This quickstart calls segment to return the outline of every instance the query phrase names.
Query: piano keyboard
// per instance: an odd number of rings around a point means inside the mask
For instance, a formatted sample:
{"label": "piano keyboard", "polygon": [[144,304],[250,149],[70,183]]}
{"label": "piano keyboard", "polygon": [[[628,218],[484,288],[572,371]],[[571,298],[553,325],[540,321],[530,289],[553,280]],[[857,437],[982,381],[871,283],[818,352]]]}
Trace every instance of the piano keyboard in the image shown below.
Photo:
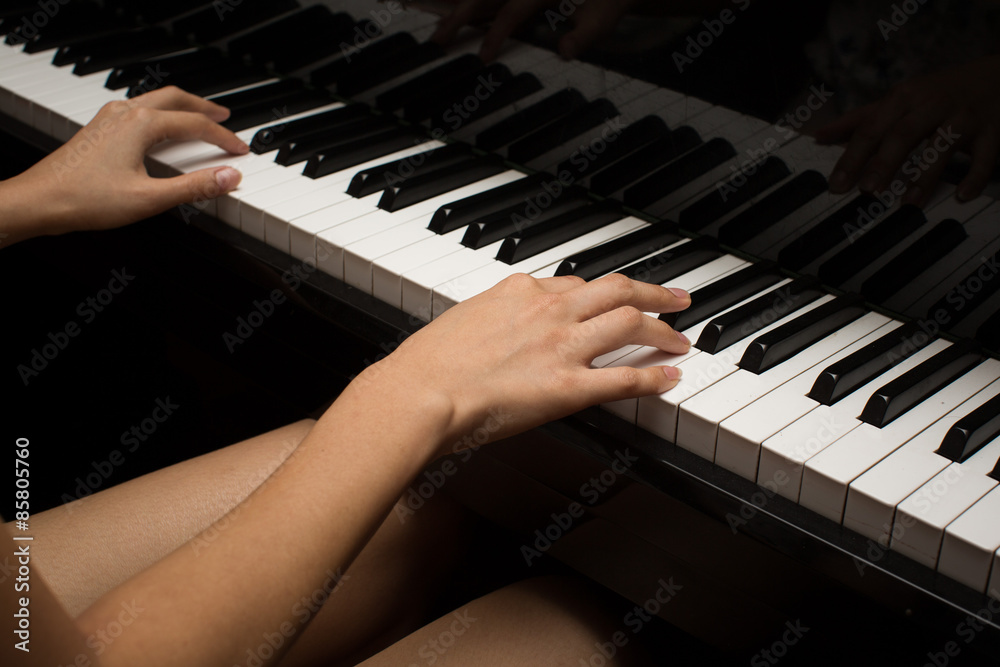
{"label": "piano keyboard", "polygon": [[[664,395],[606,405],[604,409],[745,479],[776,486],[778,494],[977,591],[1000,599],[1000,362],[981,351],[1000,349],[1000,281],[993,283],[1000,244],[1000,204],[986,197],[959,204],[946,184],[923,211],[859,194],[831,195],[824,179],[840,153],[762,121],[517,42],[489,69],[471,57],[478,45],[472,40],[446,53],[421,43],[433,31],[435,16],[352,0],[327,8],[281,3],[255,8],[264,29],[239,18],[205,25],[201,41],[243,57],[234,61],[183,40],[128,39],[96,20],[82,26],[96,40],[71,41],[57,15],[24,49],[9,31],[22,23],[17,9],[2,13],[7,43],[0,48],[0,112],[59,140],[66,140],[110,101],[154,86],[178,82],[235,107],[229,123],[254,151],[234,157],[200,143],[168,144],[150,152],[149,170],[165,176],[228,163],[244,174],[238,191],[200,205],[234,228],[424,321],[518,271],[541,277],[571,272],[591,279],[614,271],[693,292],[692,311],[667,318],[696,344],[680,358],[635,345],[598,358],[594,366],[677,364],[685,373],[680,385]],[[247,36],[274,35],[274,45],[288,43],[290,28],[314,22],[338,33],[285,62],[267,51],[241,50]],[[157,30],[208,21],[192,1],[187,15],[157,18]],[[337,95],[320,94],[274,72],[326,83]],[[340,49],[383,23],[379,35],[355,49]]]}

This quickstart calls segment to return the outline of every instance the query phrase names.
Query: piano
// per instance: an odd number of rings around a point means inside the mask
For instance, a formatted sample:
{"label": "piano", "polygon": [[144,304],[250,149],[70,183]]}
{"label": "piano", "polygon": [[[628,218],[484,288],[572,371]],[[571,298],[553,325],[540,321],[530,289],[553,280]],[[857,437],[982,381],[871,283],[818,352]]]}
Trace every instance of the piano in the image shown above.
{"label": "piano", "polygon": [[[228,125],[251,145],[251,154],[235,157],[201,143],[164,144],[149,153],[149,172],[165,176],[228,163],[243,171],[239,190],[177,208],[178,218],[285,277],[285,289],[389,352],[419,326],[513,273],[594,277],[615,272],[692,291],[692,309],[666,318],[696,344],[678,360],[684,381],[665,395],[600,406],[540,428],[503,446],[459,454],[447,489],[486,517],[523,535],[525,561],[548,553],[646,608],[663,580],[677,582],[684,592],[652,612],[697,635],[712,618],[739,618],[711,641],[749,655],[821,601],[833,615],[844,590],[874,601],[896,621],[926,629],[936,655],[993,654],[1000,646],[1000,283],[1000,204],[987,196],[961,204],[944,183],[923,210],[903,205],[893,193],[831,195],[825,178],[840,153],[776,124],[515,40],[493,65],[477,60],[475,38],[446,50],[427,42],[438,17],[393,3],[221,0],[38,3],[16,0],[0,11],[0,119],[5,130],[49,149],[75,134],[104,104],[172,83],[232,107]],[[656,350],[634,346],[595,359],[595,366],[660,364],[668,357]]]}

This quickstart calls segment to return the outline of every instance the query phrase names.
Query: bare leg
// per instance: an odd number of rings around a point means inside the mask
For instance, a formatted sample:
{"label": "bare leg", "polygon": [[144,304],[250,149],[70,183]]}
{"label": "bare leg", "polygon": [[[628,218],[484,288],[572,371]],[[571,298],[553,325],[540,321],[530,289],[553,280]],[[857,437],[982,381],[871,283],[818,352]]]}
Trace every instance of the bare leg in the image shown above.
{"label": "bare leg", "polygon": [[357,667],[413,667],[433,664],[439,666],[510,667],[604,665],[636,666],[653,664],[640,646],[637,638],[613,616],[602,612],[600,599],[574,580],[558,577],[547,577],[520,582],[473,601],[452,613],[436,620],[364,662]]}
{"label": "bare leg", "polygon": [[[225,519],[209,529],[205,538],[189,541],[221,518],[260,485],[292,453],[311,428],[313,420],[305,420],[108,489],[87,498],[37,515],[34,519],[36,559],[47,583],[72,616],[77,616],[98,597],[177,548],[210,549],[213,531],[225,530]],[[465,513],[439,494],[404,522],[392,513],[348,571],[342,583],[298,640],[283,664],[319,664],[370,646],[370,653],[408,633],[423,618],[428,602],[463,549],[460,529]],[[302,618],[290,611],[289,621],[298,629]],[[248,658],[257,647],[248,647]]]}

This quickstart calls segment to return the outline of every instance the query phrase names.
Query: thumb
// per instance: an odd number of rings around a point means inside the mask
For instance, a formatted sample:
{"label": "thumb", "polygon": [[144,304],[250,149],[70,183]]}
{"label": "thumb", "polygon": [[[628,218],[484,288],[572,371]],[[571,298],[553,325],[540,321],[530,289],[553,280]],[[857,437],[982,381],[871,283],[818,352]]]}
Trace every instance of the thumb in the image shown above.
{"label": "thumb", "polygon": [[223,166],[221,167],[198,170],[191,173],[163,179],[154,179],[156,191],[156,196],[163,208],[168,208],[178,204],[203,201],[223,195],[235,189],[240,182],[242,177],[241,173],[232,167]]}

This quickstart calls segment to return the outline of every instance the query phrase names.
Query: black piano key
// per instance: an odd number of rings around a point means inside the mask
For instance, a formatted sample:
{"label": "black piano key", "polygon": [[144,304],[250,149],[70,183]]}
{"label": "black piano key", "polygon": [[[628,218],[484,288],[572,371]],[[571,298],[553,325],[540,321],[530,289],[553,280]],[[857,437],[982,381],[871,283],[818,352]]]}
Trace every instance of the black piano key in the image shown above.
{"label": "black piano key", "polygon": [[670,131],[666,124],[660,117],[649,115],[628,126],[611,141],[604,144],[604,149],[599,153],[595,149],[588,152],[577,151],[558,165],[556,173],[569,172],[578,180],[597,173],[611,166],[620,160],[663,137],[669,135]]}
{"label": "black piano key", "polygon": [[807,396],[824,405],[832,405],[861,386],[871,381],[928,344],[933,338],[920,329],[917,323],[909,323],[896,328],[848,356],[824,369],[817,378]]}
{"label": "black piano key", "polygon": [[983,346],[994,351],[1000,350],[1000,310],[982,323],[976,333],[976,340],[980,342]]}
{"label": "black piano key", "polygon": [[568,275],[576,275],[588,281],[634,262],[640,258],[662,249],[681,240],[675,224],[661,222],[655,223],[571,256],[562,261],[555,272],[555,276]]}
{"label": "black piano key", "polygon": [[853,229],[857,228],[859,217],[873,204],[879,201],[870,195],[859,195],[841,207],[780,250],[778,254],[778,264],[793,270],[798,270],[810,263],[847,238]]}
{"label": "black piano key", "polygon": [[312,133],[328,128],[333,128],[370,115],[370,111],[365,105],[357,104],[350,104],[342,107],[303,118],[273,125],[263,128],[256,133],[250,143],[251,151],[257,154],[262,154],[279,148],[282,142],[294,140]]}
{"label": "black piano key", "polygon": [[965,275],[936,303],[928,311],[928,317],[950,327],[962,320],[981,305],[1000,289],[1000,280],[997,280],[997,263],[1000,259],[1000,251],[987,258],[983,257],[975,269]]}
{"label": "black piano key", "polygon": [[112,90],[116,90],[137,84],[144,77],[150,75],[157,75],[163,78],[184,72],[215,66],[223,61],[223,54],[216,49],[204,48],[195,51],[122,65],[113,69],[105,83],[105,87]]}
{"label": "black piano key", "polygon": [[454,79],[440,82],[436,85],[429,87],[406,104],[403,109],[403,118],[411,122],[421,122],[429,119],[438,121],[447,107],[459,100],[471,95],[476,97],[476,90],[480,91],[480,95],[488,96],[496,88],[501,87],[513,79],[513,75],[509,68],[500,63],[492,63],[473,72],[464,74]]}
{"label": "black piano key", "polygon": [[378,204],[379,209],[393,212],[499,173],[505,169],[503,162],[498,156],[488,156],[477,160],[448,166],[426,174],[407,179],[403,183],[386,188]]}
{"label": "black piano key", "polygon": [[789,359],[809,346],[859,318],[867,312],[860,295],[845,295],[825,303],[762,335],[752,341],[738,364],[740,368],[756,374],[761,373]]}
{"label": "black piano key", "polygon": [[496,259],[505,263],[511,265],[558,246],[578,237],[622,219],[625,215],[617,204],[604,202],[574,210],[523,230],[517,235],[506,238],[498,252]]}
{"label": "black piano key", "polygon": [[871,301],[881,303],[905,287],[920,274],[963,242],[968,236],[963,225],[955,220],[949,219],[941,222],[880,269],[871,275],[862,285],[860,291]]}
{"label": "black piano key", "polygon": [[619,115],[617,108],[607,99],[599,98],[574,111],[558,120],[540,128],[519,139],[508,147],[508,158],[514,161],[525,163],[550,151],[600,125],[611,120]]}
{"label": "black piano key", "polygon": [[775,270],[775,265],[770,262],[757,262],[694,291],[691,295],[691,305],[685,310],[673,313],[664,313],[659,316],[660,320],[667,323],[676,330],[683,330],[715,315],[779,282],[783,278]]}
{"label": "black piano key", "polygon": [[195,10],[202,6],[212,3],[202,0],[171,0],[171,2],[149,2],[127,3],[125,10],[130,12],[136,22],[144,24],[153,24],[168,21]]}
{"label": "black piano key", "polygon": [[589,200],[586,191],[581,188],[574,188],[562,193],[558,198],[554,198],[548,207],[539,210],[535,216],[528,218],[524,216],[524,206],[521,202],[476,219],[469,224],[461,242],[464,246],[477,249],[519,233],[533,226],[548,221],[565,213],[586,206]]}
{"label": "black piano key", "polygon": [[494,151],[515,141],[538,128],[563,118],[587,103],[585,97],[576,89],[563,89],[536,103],[511,115],[479,133],[475,140],[475,145],[486,151]]}
{"label": "black piano key", "polygon": [[374,76],[381,64],[397,57],[408,50],[416,47],[417,43],[414,37],[407,33],[396,33],[369,44],[355,54],[346,54],[342,57],[311,71],[309,77],[310,84],[321,86],[334,86],[351,71],[357,72],[362,76]]}
{"label": "black piano key", "polygon": [[921,209],[911,205],[906,205],[865,231],[861,236],[854,239],[848,246],[820,265],[817,276],[829,285],[840,286],[862,271],[895,246],[901,243],[910,235],[926,223],[926,219]]}
{"label": "black piano key", "polygon": [[472,54],[465,54],[444,63],[379,94],[375,99],[375,106],[384,111],[395,111],[401,108],[411,100],[424,94],[427,90],[437,87],[443,83],[450,82],[482,69],[484,65],[483,61],[477,56]]}
{"label": "black piano key", "polygon": [[376,116],[369,116],[356,119],[329,129],[317,131],[282,143],[275,158],[275,163],[284,166],[291,166],[307,160],[315,154],[321,152],[335,152],[337,147],[355,143],[367,139],[375,139],[400,128],[390,121]]}
{"label": "black piano key", "polygon": [[440,117],[432,122],[438,126],[453,131],[464,125],[470,124],[477,121],[543,89],[542,83],[531,73],[524,72],[517,75],[501,88],[494,91],[484,100],[477,96],[471,96],[456,102],[442,112]]}
{"label": "black piano key", "polygon": [[101,37],[60,48],[57,52],[56,57],[65,52],[74,64],[73,73],[80,76],[95,73],[122,64],[159,56],[168,53],[181,50],[187,46],[168,34],[162,28],[142,28],[119,35],[113,39]]}
{"label": "black piano key", "polygon": [[695,130],[686,126],[674,130],[667,136],[657,140],[648,146],[637,151],[616,163],[613,169],[606,169],[591,178],[590,188],[603,196],[609,196],[631,184],[639,181],[651,173],[701,145],[703,141]]}
{"label": "black piano key", "polygon": [[272,78],[265,70],[248,67],[239,63],[224,61],[221,65],[204,70],[195,70],[175,74],[169,77],[161,77],[156,73],[145,76],[136,84],[129,87],[127,96],[131,98],[158,88],[162,85],[173,84],[186,91],[202,97],[206,97],[263,81]]}
{"label": "black piano key", "polygon": [[719,257],[722,253],[715,240],[709,237],[702,237],[671,248],[617,271],[637,281],[655,284],[663,284],[672,279]]}
{"label": "black piano key", "polygon": [[372,71],[364,73],[360,70],[352,67],[341,77],[336,86],[336,90],[339,94],[350,97],[403,75],[426,64],[444,57],[447,53],[442,46],[429,42],[424,42],[402,52],[395,57],[380,61],[377,67]]}
{"label": "black piano key", "polygon": [[346,190],[347,194],[356,197],[368,196],[400,181],[458,163],[469,161],[472,157],[471,147],[462,143],[454,143],[437,149],[433,149],[424,153],[393,161],[363,170],[354,175]]}
{"label": "black piano key", "polygon": [[275,82],[236,92],[215,96],[212,101],[233,110],[237,110],[245,106],[253,105],[261,101],[269,101],[275,99],[279,99],[284,95],[304,89],[305,85],[302,81],[295,79],[282,79]]}
{"label": "black piano key", "polygon": [[312,178],[319,178],[377,158],[424,142],[426,138],[421,134],[404,128],[396,128],[374,136],[339,145],[328,151],[320,151],[310,157],[303,171],[303,175]]}
{"label": "black piano key", "polygon": [[[95,7],[84,4],[71,3],[63,6],[42,25],[35,23],[22,23],[7,35],[6,43],[13,46],[23,42],[25,53],[36,53],[53,48],[66,46],[90,39],[113,35],[128,29],[130,25],[97,12]],[[32,35],[28,35],[27,25],[32,25]]]}
{"label": "black piano key", "polygon": [[817,171],[809,170],[794,177],[751,207],[735,216],[720,227],[718,237],[721,242],[733,246],[740,246],[764,232],[812,200],[828,190],[828,184],[825,177]]}
{"label": "black piano key", "polygon": [[678,222],[681,227],[696,231],[700,230],[749,201],[790,176],[791,172],[782,160],[771,155],[761,163],[756,163],[717,187],[696,202],[682,210],[678,216]]}
{"label": "black piano key", "polygon": [[171,22],[171,28],[174,34],[180,38],[195,43],[208,43],[223,39],[254,27],[272,23],[281,15],[299,9],[297,0],[269,0],[265,2],[243,2],[238,5],[234,3],[213,3],[203,9],[178,18]]}
{"label": "black piano key", "polygon": [[1000,435],[1000,396],[996,396],[974,410],[954,424],[946,434],[937,453],[955,462],[962,463],[977,452],[985,445]]}
{"label": "black piano key", "polygon": [[309,89],[295,91],[291,93],[269,101],[262,100],[251,105],[246,105],[233,111],[230,117],[221,123],[225,127],[233,132],[237,132],[285,117],[301,113],[330,104],[332,100],[325,91]]}
{"label": "black piano key", "polygon": [[671,162],[625,190],[624,195],[624,204],[641,210],[662,199],[716,167],[735,156],[735,150],[730,142],[721,138],[715,138]]}
{"label": "black piano key", "polygon": [[932,395],[945,386],[967,372],[983,360],[983,355],[971,341],[963,341],[952,345],[877,390],[868,401],[859,419],[880,428],[885,426]]}
{"label": "black piano key", "polygon": [[790,283],[774,289],[759,297],[713,319],[707,324],[695,345],[698,349],[714,354],[770,325],[777,320],[794,312],[824,295],[815,280],[807,277],[797,279]]}
{"label": "black piano key", "polygon": [[506,184],[485,192],[479,193],[448,204],[439,208],[433,215],[428,227],[429,230],[439,234],[445,234],[460,228],[481,217],[526,201],[535,196],[546,180],[552,178],[546,174],[536,174]]}
{"label": "black piano key", "polygon": [[1000,460],[999,460],[994,468],[989,474],[988,476],[997,481],[1000,482]]}
{"label": "black piano key", "polygon": [[315,5],[283,15],[275,20],[230,39],[225,46],[230,57],[263,66],[274,62],[280,71],[296,66],[337,48],[337,44],[344,40],[354,23],[345,13],[334,14],[325,6]]}

